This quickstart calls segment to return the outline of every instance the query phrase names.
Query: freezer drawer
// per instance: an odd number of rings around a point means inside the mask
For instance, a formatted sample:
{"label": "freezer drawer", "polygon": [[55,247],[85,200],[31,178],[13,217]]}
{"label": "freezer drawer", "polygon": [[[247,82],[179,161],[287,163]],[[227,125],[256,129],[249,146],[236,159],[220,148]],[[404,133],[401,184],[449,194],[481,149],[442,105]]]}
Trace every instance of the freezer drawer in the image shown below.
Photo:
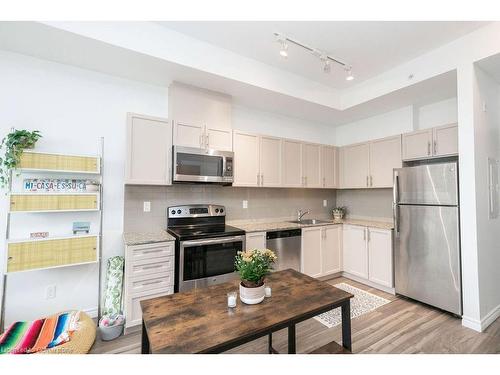
{"label": "freezer drawer", "polygon": [[394,176],[394,186],[395,202],[402,204],[441,205],[458,205],[457,166],[455,161],[450,163],[444,163],[432,164],[395,169]]}
{"label": "freezer drawer", "polygon": [[399,220],[396,224],[395,237],[395,281],[396,293],[406,296],[456,314],[462,315],[460,261],[459,238],[459,216],[457,207],[401,205],[397,207]]}

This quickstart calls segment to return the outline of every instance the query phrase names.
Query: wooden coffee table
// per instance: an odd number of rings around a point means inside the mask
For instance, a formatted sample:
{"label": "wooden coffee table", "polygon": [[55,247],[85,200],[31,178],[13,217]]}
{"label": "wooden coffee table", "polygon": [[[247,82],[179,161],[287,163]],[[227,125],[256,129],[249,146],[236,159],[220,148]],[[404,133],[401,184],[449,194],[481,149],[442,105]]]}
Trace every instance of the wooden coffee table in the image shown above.
{"label": "wooden coffee table", "polygon": [[[324,282],[290,269],[269,274],[266,281],[272,287],[272,297],[256,305],[246,305],[239,300],[236,308],[231,309],[227,307],[227,292],[238,291],[239,280],[217,285],[142,301],[141,306],[143,315],[142,336],[142,353],[169,353],[173,354],[190,353],[220,353],[269,334],[271,343],[271,333],[288,327],[288,353],[296,353],[296,324],[338,307],[342,308],[342,345],[346,350],[351,351],[350,300],[353,295]],[[269,348],[270,352],[275,352],[270,343]]]}

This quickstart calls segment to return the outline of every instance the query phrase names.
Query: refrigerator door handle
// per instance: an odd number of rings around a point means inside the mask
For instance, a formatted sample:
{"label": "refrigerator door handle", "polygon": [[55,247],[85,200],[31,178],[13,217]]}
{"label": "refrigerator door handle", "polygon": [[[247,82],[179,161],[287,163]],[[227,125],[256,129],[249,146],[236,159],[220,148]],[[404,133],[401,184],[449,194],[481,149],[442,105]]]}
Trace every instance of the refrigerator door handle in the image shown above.
{"label": "refrigerator door handle", "polygon": [[394,229],[396,238],[399,238],[399,205],[395,203],[393,203],[393,207],[394,225]]}
{"label": "refrigerator door handle", "polygon": [[393,194],[393,200],[394,204],[398,204],[399,202],[399,176],[398,171],[394,171],[394,175]]}

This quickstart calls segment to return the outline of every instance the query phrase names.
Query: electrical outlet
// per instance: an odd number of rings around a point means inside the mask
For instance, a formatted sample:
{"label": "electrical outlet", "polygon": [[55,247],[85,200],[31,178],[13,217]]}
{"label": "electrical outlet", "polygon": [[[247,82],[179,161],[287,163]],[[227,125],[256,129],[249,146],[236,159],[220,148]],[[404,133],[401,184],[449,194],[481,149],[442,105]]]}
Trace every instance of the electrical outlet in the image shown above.
{"label": "electrical outlet", "polygon": [[46,299],[52,299],[56,298],[56,286],[57,285],[53,284],[46,287]]}
{"label": "electrical outlet", "polygon": [[143,211],[146,212],[150,212],[151,210],[151,202],[147,201],[144,201],[143,204]]}
{"label": "electrical outlet", "polygon": [[248,207],[248,202],[247,200],[243,200],[242,203],[242,207],[243,209],[247,209]]}
{"label": "electrical outlet", "polygon": [[327,200],[323,200],[323,207],[327,207],[328,203],[328,201]]}

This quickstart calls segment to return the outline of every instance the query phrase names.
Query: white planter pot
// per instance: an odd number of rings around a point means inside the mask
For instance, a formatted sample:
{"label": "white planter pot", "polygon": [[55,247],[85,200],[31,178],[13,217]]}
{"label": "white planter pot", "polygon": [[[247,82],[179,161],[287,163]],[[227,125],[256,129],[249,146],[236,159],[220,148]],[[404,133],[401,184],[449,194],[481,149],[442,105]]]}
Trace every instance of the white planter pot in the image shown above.
{"label": "white planter pot", "polygon": [[243,303],[248,304],[256,304],[260,303],[264,300],[265,296],[265,286],[264,284],[261,286],[253,288],[249,288],[245,287],[240,283],[240,288],[239,286],[240,292],[240,299]]}
{"label": "white planter pot", "polygon": [[343,219],[344,214],[340,213],[334,213],[333,216],[334,216],[334,220],[339,220]]}

